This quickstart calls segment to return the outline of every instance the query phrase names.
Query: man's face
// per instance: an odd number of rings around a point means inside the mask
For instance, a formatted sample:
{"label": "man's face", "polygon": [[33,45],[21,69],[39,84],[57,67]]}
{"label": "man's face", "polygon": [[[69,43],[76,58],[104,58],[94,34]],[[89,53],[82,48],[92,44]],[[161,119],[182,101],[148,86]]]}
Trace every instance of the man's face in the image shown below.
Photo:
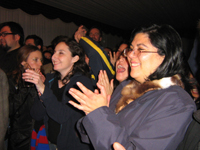
{"label": "man's face", "polygon": [[[0,46],[3,50],[8,51],[13,48],[15,47],[19,40],[19,39],[16,34],[8,34],[4,36],[1,35],[0,37]],[[12,33],[10,29],[10,27],[6,26],[4,26],[0,31],[1,34],[4,33]]]}
{"label": "man's face", "polygon": [[100,36],[100,31],[96,28],[94,28],[90,30],[89,37],[93,39],[94,41],[99,42],[100,42],[102,38]]}
{"label": "man's face", "polygon": [[31,45],[36,46],[34,42],[34,39],[28,39],[25,41],[25,45]]}

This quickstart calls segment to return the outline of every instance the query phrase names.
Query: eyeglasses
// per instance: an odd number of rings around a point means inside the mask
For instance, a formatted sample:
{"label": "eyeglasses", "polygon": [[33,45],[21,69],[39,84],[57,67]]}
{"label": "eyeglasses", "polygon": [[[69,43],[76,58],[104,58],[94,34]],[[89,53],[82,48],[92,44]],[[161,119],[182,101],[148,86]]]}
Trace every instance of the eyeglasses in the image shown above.
{"label": "eyeglasses", "polygon": [[0,38],[1,36],[4,37],[8,35],[13,35],[17,33],[6,33],[2,32],[4,33],[0,33]]}
{"label": "eyeglasses", "polygon": [[159,53],[155,51],[151,51],[137,50],[138,49],[135,50],[131,48],[127,48],[125,49],[124,49],[123,53],[126,58],[130,53],[131,52],[133,52],[133,54],[138,55],[138,56],[142,54],[140,53]]}

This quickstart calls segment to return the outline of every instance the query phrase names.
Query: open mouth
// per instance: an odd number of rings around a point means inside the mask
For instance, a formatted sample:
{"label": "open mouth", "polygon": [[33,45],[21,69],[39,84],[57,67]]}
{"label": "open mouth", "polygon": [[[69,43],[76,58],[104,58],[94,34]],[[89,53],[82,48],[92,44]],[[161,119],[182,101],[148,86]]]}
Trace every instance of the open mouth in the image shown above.
{"label": "open mouth", "polygon": [[117,72],[120,73],[124,72],[126,70],[122,65],[118,65],[117,68]]}

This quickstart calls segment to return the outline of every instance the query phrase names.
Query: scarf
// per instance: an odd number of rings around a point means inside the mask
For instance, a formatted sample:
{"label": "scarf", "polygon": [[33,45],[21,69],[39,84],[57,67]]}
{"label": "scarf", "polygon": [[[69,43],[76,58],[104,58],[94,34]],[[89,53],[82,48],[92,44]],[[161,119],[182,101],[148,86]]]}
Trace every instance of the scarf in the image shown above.
{"label": "scarf", "polygon": [[171,77],[167,77],[157,80],[147,81],[141,84],[135,80],[132,81],[122,89],[122,93],[121,91],[122,96],[120,100],[118,102],[115,109],[116,114],[118,113],[126,106],[130,103],[138,98],[144,94],[149,91],[156,90],[165,89],[171,86],[176,85],[180,86],[180,87],[184,88],[184,86],[181,80],[181,79],[180,75],[175,75]]}

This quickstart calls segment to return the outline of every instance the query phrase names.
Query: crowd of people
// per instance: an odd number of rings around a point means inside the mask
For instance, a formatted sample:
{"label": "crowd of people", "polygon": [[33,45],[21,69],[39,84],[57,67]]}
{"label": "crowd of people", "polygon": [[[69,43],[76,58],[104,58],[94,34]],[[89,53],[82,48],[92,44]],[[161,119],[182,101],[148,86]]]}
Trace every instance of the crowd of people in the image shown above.
{"label": "crowd of people", "polygon": [[192,120],[192,114],[199,108],[195,103],[199,99],[198,89],[199,85],[189,67],[183,53],[181,39],[178,33],[169,25],[154,25],[135,29],[131,34],[130,41],[123,40],[115,51],[108,47],[104,48],[101,44],[102,36],[102,31],[96,25],[87,31],[85,27],[81,25],[74,34],[73,38],[61,35],[59,35],[53,39],[50,46],[44,46],[42,38],[36,35],[29,35],[25,38],[22,26],[15,22],[5,22],[0,24],[0,71],[1,83],[0,90],[1,104],[2,108],[0,112],[2,122],[1,127],[2,133],[0,139],[0,149],[5,150],[80,150],[107,150],[111,149],[120,150],[141,150],[146,149],[159,150],[166,149],[171,150],[177,148],[183,139],[189,125]]}

